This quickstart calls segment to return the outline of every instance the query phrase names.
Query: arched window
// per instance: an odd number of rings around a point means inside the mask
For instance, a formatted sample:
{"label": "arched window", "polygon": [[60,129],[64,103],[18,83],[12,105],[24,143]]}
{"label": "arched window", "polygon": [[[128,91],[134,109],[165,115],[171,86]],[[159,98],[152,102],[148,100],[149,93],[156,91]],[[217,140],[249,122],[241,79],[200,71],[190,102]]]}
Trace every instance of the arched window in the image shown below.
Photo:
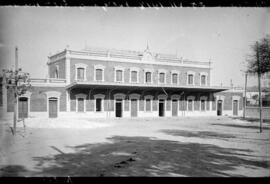
{"label": "arched window", "polygon": [[152,75],[151,77],[151,72],[146,72],[145,75],[145,82],[147,83],[151,83],[152,81],[152,77],[151,79]]}
{"label": "arched window", "polygon": [[164,82],[165,84],[165,74],[166,73],[163,72],[159,73],[159,83],[163,84]]}
{"label": "arched window", "polygon": [[80,67],[81,68],[77,68],[77,80],[84,80],[84,75],[85,69]]}
{"label": "arched window", "polygon": [[207,79],[208,73],[206,72],[201,72],[200,75],[200,85],[202,86],[206,86],[207,84]]}
{"label": "arched window", "polygon": [[102,65],[95,65],[94,68],[94,80],[97,81],[104,81],[104,71],[105,67]]}
{"label": "arched window", "polygon": [[191,71],[188,71],[187,74],[187,84],[190,85],[194,85],[194,80],[195,72]]}
{"label": "arched window", "polygon": [[116,82],[124,82],[124,67],[119,66],[115,66],[117,67],[114,67],[115,72],[114,77],[115,75],[114,80]]}
{"label": "arched window", "polygon": [[131,67],[130,70],[130,82],[133,83],[138,83],[139,81],[139,68],[135,67]]}
{"label": "arched window", "polygon": [[76,63],[75,66],[75,80],[84,81],[86,80],[86,71],[87,65],[83,63]]}

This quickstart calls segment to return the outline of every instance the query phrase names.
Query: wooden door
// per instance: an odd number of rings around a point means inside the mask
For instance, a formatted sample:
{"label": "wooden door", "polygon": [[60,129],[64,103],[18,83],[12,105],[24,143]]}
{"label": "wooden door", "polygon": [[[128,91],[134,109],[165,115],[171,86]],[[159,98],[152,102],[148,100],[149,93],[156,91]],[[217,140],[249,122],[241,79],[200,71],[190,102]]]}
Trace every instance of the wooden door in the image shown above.
{"label": "wooden door", "polygon": [[172,116],[178,116],[178,100],[174,99],[173,101],[172,99]]}
{"label": "wooden door", "polygon": [[78,112],[84,112],[84,99],[82,98],[78,98]]}
{"label": "wooden door", "polygon": [[217,107],[217,115],[220,116],[222,115],[222,100],[218,100]]}
{"label": "wooden door", "polygon": [[57,98],[50,98],[49,101],[49,118],[56,118],[58,115],[57,102]]}
{"label": "wooden door", "polygon": [[131,99],[131,117],[137,117],[138,113],[137,110],[138,112],[138,108],[137,99]]}
{"label": "wooden door", "polygon": [[28,116],[28,99],[25,97],[21,97],[20,99],[19,97],[18,108],[18,112],[19,110],[18,114],[18,118],[27,118]]}
{"label": "wooden door", "polygon": [[233,100],[233,115],[236,116],[238,115],[238,100]]}
{"label": "wooden door", "polygon": [[159,116],[162,117],[164,116],[164,101],[161,101],[160,99],[159,104]]}
{"label": "wooden door", "polygon": [[115,103],[116,109],[115,111],[116,115],[115,113],[116,117],[122,117],[122,101],[116,101],[116,105]]}

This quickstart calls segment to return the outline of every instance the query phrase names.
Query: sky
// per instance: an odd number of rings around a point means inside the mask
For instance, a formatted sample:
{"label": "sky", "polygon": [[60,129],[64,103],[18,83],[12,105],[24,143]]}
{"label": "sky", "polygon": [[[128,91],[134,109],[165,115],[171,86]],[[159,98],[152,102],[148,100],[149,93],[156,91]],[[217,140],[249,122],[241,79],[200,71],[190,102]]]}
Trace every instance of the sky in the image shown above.
{"label": "sky", "polygon": [[[68,44],[70,49],[80,50],[86,47],[95,47],[141,51],[146,50],[147,42],[151,51],[160,53],[175,54],[188,60],[203,61],[207,61],[211,60],[212,64],[211,77],[211,85],[218,85],[229,86],[232,79],[234,86],[244,86],[244,75],[242,71],[245,69],[246,57],[251,51],[250,46],[270,32],[270,8],[258,8],[222,7],[206,8],[178,7],[174,8],[168,7],[163,8],[117,7],[26,7],[0,7],[0,69],[9,68],[14,67],[15,57],[15,46],[18,46],[19,52],[19,67],[22,67],[23,71],[29,72],[32,78],[46,78],[48,73],[46,64],[49,55],[65,49]],[[252,85],[257,83],[256,79],[249,77],[248,85]]]}

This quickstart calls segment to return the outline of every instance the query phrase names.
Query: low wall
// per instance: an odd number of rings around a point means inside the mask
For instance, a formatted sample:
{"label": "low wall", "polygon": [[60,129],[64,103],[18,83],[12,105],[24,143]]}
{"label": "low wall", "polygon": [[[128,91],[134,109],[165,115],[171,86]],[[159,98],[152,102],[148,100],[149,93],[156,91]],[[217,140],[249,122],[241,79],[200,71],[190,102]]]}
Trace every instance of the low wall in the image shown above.
{"label": "low wall", "polygon": [[[246,107],[246,117],[255,118],[259,118],[259,107]],[[270,119],[270,107],[263,107],[262,112],[262,114],[263,118],[268,119]]]}

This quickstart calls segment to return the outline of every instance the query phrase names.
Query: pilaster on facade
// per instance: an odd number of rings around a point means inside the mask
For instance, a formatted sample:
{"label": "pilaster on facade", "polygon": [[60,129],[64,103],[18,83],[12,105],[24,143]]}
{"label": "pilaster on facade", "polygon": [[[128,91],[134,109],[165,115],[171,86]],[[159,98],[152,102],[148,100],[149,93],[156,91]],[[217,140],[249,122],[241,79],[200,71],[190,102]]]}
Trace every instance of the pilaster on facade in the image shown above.
{"label": "pilaster on facade", "polygon": [[65,65],[66,66],[65,69],[66,84],[69,85],[70,83],[70,72],[71,74],[70,65],[70,57],[71,59],[70,55],[70,51],[68,50],[66,50]]}

